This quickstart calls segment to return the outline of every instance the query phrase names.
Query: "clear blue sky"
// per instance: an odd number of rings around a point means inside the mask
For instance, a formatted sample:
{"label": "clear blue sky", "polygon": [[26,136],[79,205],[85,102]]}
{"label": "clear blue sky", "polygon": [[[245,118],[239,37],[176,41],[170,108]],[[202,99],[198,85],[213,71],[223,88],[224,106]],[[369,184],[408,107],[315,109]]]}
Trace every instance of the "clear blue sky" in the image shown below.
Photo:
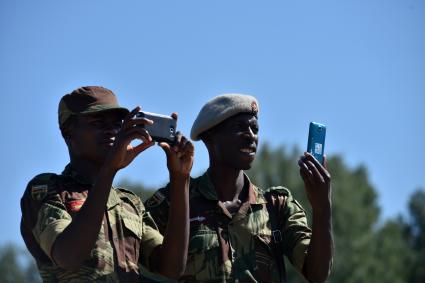
{"label": "clear blue sky", "polygon": [[[305,148],[309,121],[314,120],[328,124],[327,154],[341,154],[350,166],[367,165],[372,183],[378,191],[383,220],[406,212],[407,198],[416,187],[425,186],[425,132],[425,2],[421,0],[285,1],[95,1],[0,1],[0,78],[2,109],[0,113],[3,126],[0,142],[1,157],[0,244],[11,241],[20,244],[19,225],[20,214],[19,199],[28,181],[40,172],[60,172],[68,161],[67,150],[58,130],[57,105],[61,96],[80,86],[89,85],[103,85],[115,91],[123,105],[130,108],[137,105],[149,111],[165,113],[180,112],[179,129],[189,135],[191,124],[202,105],[213,96],[227,92],[249,93],[257,97],[260,103],[260,127],[261,141]],[[118,180],[125,177],[154,187],[164,184],[168,176],[162,151],[156,148],[143,153],[130,167],[119,173]],[[198,144],[193,175],[199,174],[209,165],[203,144]]]}

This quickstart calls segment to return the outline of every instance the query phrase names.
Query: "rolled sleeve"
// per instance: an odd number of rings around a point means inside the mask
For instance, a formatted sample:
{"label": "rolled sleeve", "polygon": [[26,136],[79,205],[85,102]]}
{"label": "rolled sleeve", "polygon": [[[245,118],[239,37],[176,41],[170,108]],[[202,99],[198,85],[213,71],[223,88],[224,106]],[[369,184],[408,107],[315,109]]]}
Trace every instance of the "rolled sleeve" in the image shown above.
{"label": "rolled sleeve", "polygon": [[308,226],[305,212],[301,205],[290,195],[287,200],[287,203],[285,211],[286,221],[283,228],[284,241],[285,245],[284,252],[294,267],[301,273],[303,268],[304,263],[308,250],[311,238],[311,230]]}
{"label": "rolled sleeve", "polygon": [[142,258],[142,264],[149,268],[149,260],[151,255],[155,248],[162,244],[163,240],[163,237],[157,228],[154,221],[148,212],[144,212],[143,220],[142,239],[142,246],[141,250]]}
{"label": "rolled sleeve", "polygon": [[299,241],[295,247],[294,248],[292,254],[292,258],[290,259],[294,267],[301,273],[302,273],[303,267],[308,250],[309,245],[310,243],[310,239],[304,239],[300,241]]}
{"label": "rolled sleeve", "polygon": [[56,239],[72,221],[72,218],[66,210],[62,203],[44,203],[39,210],[37,222],[33,230],[34,237],[38,242],[43,251],[52,259],[51,250]]}

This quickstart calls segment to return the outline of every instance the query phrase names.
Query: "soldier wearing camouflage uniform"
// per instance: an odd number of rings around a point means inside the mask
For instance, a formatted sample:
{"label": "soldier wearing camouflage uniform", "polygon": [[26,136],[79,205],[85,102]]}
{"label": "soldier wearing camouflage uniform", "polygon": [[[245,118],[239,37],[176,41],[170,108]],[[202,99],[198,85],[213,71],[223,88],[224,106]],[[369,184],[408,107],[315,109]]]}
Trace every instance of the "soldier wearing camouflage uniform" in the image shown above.
{"label": "soldier wearing camouflage uniform", "polygon": [[[330,177],[325,165],[324,167],[311,155],[307,153],[299,159],[300,172],[305,184],[306,191],[313,209],[313,228],[309,228],[304,210],[285,187],[259,188],[251,182],[243,170],[249,169],[255,157],[258,141],[258,101],[250,95],[229,94],[216,97],[207,103],[201,110],[192,127],[191,139],[204,141],[209,153],[210,165],[206,173],[190,181],[190,233],[188,259],[184,275],[180,278],[181,282],[286,282],[283,258],[284,254],[296,269],[310,282],[324,282],[329,274],[332,263],[333,247],[331,220],[331,200]],[[165,228],[171,214],[170,207],[170,185],[157,191],[145,204],[161,231]]]}
{"label": "soldier wearing camouflage uniform", "polygon": [[[184,272],[188,245],[189,221],[188,189],[194,151],[192,144],[179,134],[176,143],[173,147],[165,143],[160,143],[167,156],[167,164],[170,175],[171,213],[167,228],[163,231],[164,237],[158,232],[157,227],[138,196],[127,190],[113,187],[112,183],[117,172],[132,162],[137,155],[154,144],[146,130],[141,125],[153,123],[146,119],[134,119],[134,115],[141,109],[137,106],[132,112],[120,107],[113,92],[103,87],[82,87],[63,97],[59,105],[59,122],[61,131],[69,150],[70,162],[61,174],[43,173],[30,180],[21,202],[22,215],[21,232],[28,249],[34,257],[44,282],[141,282],[141,265],[168,278],[177,278]],[[136,139],[143,140],[136,147],[129,144]],[[177,113],[172,115],[177,120]]]}

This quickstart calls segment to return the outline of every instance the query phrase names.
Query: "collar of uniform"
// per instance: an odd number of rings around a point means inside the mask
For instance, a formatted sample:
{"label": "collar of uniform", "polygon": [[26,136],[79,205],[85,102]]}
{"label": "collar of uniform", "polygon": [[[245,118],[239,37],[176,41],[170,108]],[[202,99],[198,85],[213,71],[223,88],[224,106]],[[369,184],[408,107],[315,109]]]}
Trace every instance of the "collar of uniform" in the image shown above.
{"label": "collar of uniform", "polygon": [[76,172],[72,167],[71,164],[67,164],[62,173],[63,176],[71,177],[73,179],[77,182],[84,185],[92,185],[92,183],[87,180]]}
{"label": "collar of uniform", "polygon": [[206,199],[211,200],[218,201],[218,197],[213,184],[212,183],[209,176],[208,171],[203,174],[203,175],[199,177],[199,181],[198,190]]}
{"label": "collar of uniform", "polygon": [[[217,193],[207,171],[200,178],[200,185],[198,186],[198,190],[206,199],[218,201],[218,198]],[[245,181],[249,184],[248,190],[248,202],[251,204],[262,204],[266,203],[266,201],[259,192],[259,190],[250,180],[248,176],[243,172]]]}
{"label": "collar of uniform", "polygon": [[249,183],[249,189],[248,196],[248,200],[250,204],[263,204],[267,203],[261,193],[259,193],[259,188],[254,185],[250,180],[248,176],[244,173],[244,175],[246,179]]}
{"label": "collar of uniform", "polygon": [[[76,181],[77,182],[84,185],[90,185],[92,186],[93,184],[80,175],[72,168],[71,164],[68,164],[62,173],[62,175],[70,177]],[[107,203],[107,210],[111,209],[115,206],[120,203],[121,200],[118,195],[115,188],[113,186],[110,191]]]}

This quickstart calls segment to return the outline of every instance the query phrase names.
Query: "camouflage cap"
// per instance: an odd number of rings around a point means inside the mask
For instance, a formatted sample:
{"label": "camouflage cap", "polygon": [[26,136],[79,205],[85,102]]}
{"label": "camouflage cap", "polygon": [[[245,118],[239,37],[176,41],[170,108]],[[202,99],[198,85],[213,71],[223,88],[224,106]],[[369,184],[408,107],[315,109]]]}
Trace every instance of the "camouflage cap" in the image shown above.
{"label": "camouflage cap", "polygon": [[81,87],[62,97],[59,104],[58,115],[60,128],[62,127],[67,120],[73,115],[82,115],[114,110],[121,112],[123,116],[129,113],[128,109],[119,106],[116,96],[111,90],[100,86],[84,86],[86,87]]}
{"label": "camouflage cap", "polygon": [[206,103],[200,111],[191,129],[191,139],[195,141],[200,140],[200,135],[204,132],[210,129],[231,117],[240,113],[249,113],[257,116],[259,111],[258,101],[253,96],[242,94],[224,94],[215,97]]}

